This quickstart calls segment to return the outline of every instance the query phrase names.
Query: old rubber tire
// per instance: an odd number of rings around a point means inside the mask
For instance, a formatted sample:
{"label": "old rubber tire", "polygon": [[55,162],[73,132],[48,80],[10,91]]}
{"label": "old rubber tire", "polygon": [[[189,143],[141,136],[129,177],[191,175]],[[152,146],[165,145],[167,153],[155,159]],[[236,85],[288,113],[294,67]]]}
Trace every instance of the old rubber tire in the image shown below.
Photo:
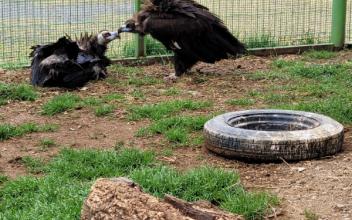
{"label": "old rubber tire", "polygon": [[309,159],[327,156],[335,154],[341,151],[344,137],[344,129],[342,125],[331,118],[318,114],[300,111],[278,110],[269,110],[251,110],[227,113],[216,117],[208,121],[204,126],[204,131],[206,143],[206,147],[211,151],[223,156],[260,161],[269,161],[282,160],[293,161]]}

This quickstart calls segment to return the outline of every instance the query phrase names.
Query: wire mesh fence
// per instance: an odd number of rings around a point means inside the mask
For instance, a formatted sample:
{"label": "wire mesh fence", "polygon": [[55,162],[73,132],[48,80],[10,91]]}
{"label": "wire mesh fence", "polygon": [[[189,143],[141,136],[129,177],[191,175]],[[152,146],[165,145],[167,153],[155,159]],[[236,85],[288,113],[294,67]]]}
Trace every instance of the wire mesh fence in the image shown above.
{"label": "wire mesh fence", "polygon": [[[85,32],[97,32],[104,29],[109,30],[116,30],[127,18],[131,17],[134,11],[134,0],[0,0],[0,16],[1,22],[0,29],[0,65],[19,65],[28,64],[29,60],[28,56],[30,45],[42,44],[55,41],[66,33],[72,36]],[[225,23],[237,37],[246,43],[249,48],[328,43],[330,41],[332,13],[332,0],[253,0],[249,1],[243,0],[197,0],[202,4],[208,7],[213,12],[223,19]],[[130,34],[123,34],[122,39],[114,42],[110,45],[109,56],[113,58],[122,58],[134,56],[135,46],[134,37]],[[168,53],[165,48],[150,38],[146,38],[146,55],[156,55]],[[352,14],[352,6],[349,0],[346,40],[352,41],[350,22]]]}

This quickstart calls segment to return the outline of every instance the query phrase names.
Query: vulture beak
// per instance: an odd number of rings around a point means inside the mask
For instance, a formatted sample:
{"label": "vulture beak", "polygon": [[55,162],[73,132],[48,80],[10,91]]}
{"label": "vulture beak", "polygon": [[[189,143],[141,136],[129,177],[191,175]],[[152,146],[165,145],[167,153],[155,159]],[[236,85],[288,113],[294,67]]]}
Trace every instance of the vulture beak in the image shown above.
{"label": "vulture beak", "polygon": [[110,35],[109,40],[111,40],[120,39],[119,32],[110,32],[111,36]]}
{"label": "vulture beak", "polygon": [[127,27],[126,25],[123,25],[118,29],[118,33],[128,32],[132,32],[133,31],[132,28]]}

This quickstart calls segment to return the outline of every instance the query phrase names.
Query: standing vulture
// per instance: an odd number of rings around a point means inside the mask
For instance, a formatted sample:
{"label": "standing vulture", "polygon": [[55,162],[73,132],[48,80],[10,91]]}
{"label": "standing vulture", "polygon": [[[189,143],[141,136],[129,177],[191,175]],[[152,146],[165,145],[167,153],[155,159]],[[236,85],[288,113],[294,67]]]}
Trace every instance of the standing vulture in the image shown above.
{"label": "standing vulture", "polygon": [[165,79],[174,80],[179,76],[186,72],[195,64],[199,61],[210,63],[214,63],[219,60],[228,58],[229,55],[237,56],[243,54],[246,50],[243,44],[233,36],[221,20],[215,15],[209,11],[209,9],[192,0],[145,0],[141,11],[135,14],[132,19],[126,21],[124,25],[119,28],[119,32],[126,32],[137,33],[143,36],[149,34],[154,38],[161,42],[166,48],[174,52],[174,60],[175,72]]}
{"label": "standing vulture", "polygon": [[31,70],[31,82],[33,86],[52,87],[56,87],[75,88],[84,86],[88,81],[107,77],[106,76],[106,67],[110,64],[110,60],[105,55],[107,48],[107,44],[113,40],[119,37],[118,33],[114,32],[103,31],[95,35],[84,34],[74,42],[70,37],[62,37],[57,42],[44,45],[33,46],[30,56],[32,57]]}

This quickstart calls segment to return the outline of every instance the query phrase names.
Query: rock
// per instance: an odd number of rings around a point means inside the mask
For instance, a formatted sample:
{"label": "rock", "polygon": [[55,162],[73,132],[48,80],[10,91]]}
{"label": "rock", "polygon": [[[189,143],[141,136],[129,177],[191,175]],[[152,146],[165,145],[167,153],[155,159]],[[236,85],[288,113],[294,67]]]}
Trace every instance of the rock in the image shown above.
{"label": "rock", "polygon": [[106,219],[133,220],[144,220],[148,219],[153,220],[242,220],[242,217],[221,211],[216,207],[208,202],[189,203],[171,196],[166,196],[164,201],[143,192],[140,187],[130,180],[122,177],[123,178],[103,179],[98,179],[92,187],[91,191],[88,197],[85,201],[81,213],[81,220]]}

